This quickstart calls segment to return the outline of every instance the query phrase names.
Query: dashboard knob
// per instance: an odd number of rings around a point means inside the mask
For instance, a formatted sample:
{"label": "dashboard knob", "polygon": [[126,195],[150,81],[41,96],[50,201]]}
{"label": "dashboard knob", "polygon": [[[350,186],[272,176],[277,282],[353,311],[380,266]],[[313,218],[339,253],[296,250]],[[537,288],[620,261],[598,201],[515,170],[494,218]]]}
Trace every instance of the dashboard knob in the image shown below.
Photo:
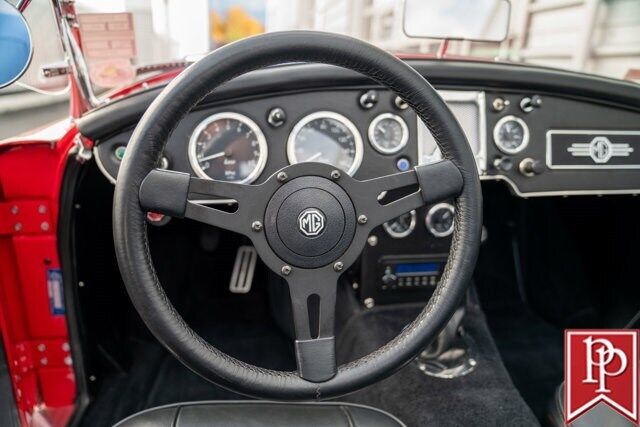
{"label": "dashboard knob", "polygon": [[513,162],[511,158],[505,156],[503,157],[496,157],[493,162],[493,166],[498,170],[504,172],[508,172],[513,169]]}
{"label": "dashboard knob", "polygon": [[397,277],[393,274],[386,274],[382,277],[382,281],[384,285],[390,286],[396,283]]}
{"label": "dashboard knob", "polygon": [[286,120],[286,114],[282,108],[278,107],[271,109],[267,116],[267,120],[270,125],[275,128],[282,126]]}
{"label": "dashboard knob", "polygon": [[545,167],[541,161],[530,158],[525,158],[520,162],[519,166],[519,170],[523,175],[531,177],[540,174],[544,172]]}
{"label": "dashboard knob", "polygon": [[408,108],[408,103],[398,96],[397,95],[394,99],[394,103],[395,107],[401,110],[404,110]]}
{"label": "dashboard knob", "polygon": [[361,95],[359,99],[359,105],[364,109],[370,109],[374,107],[377,103],[378,101],[378,96],[376,91],[374,90],[369,90]]}
{"label": "dashboard knob", "polygon": [[520,107],[524,113],[529,113],[535,109],[541,107],[542,103],[542,98],[538,95],[534,95],[530,97],[524,97],[520,103]]}
{"label": "dashboard knob", "polygon": [[495,112],[500,112],[504,110],[505,108],[509,106],[510,102],[510,101],[501,97],[496,97],[492,102],[492,107]]}

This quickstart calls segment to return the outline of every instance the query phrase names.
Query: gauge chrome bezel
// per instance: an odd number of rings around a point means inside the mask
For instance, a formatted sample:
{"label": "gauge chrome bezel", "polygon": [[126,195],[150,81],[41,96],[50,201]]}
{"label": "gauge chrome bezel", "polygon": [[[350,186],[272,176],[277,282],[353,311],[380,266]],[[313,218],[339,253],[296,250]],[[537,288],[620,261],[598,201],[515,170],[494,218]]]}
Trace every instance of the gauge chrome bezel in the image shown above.
{"label": "gauge chrome bezel", "polygon": [[197,160],[196,147],[198,136],[207,126],[213,122],[224,119],[230,119],[239,121],[249,127],[255,133],[258,143],[260,152],[256,166],[251,173],[241,180],[223,181],[244,184],[249,184],[255,181],[263,171],[266,165],[268,154],[268,148],[264,134],[258,125],[251,119],[243,114],[232,112],[221,112],[209,116],[199,123],[193,131],[189,140],[188,153],[189,162],[196,174],[202,178],[213,180],[202,168]]}
{"label": "gauge chrome bezel", "polygon": [[393,238],[398,239],[404,238],[410,235],[414,230],[416,226],[417,218],[417,214],[415,210],[410,211],[411,219],[410,224],[408,229],[401,233],[396,232],[391,229],[389,222],[395,221],[396,218],[390,221],[385,222],[383,225],[384,230],[386,231],[389,236]]}
{"label": "gauge chrome bezel", "polygon": [[[382,154],[387,155],[395,154],[402,150],[407,144],[409,136],[408,126],[402,117],[392,113],[382,113],[373,119],[370,124],[368,130],[368,138],[370,143],[375,150]],[[402,131],[402,135],[400,143],[397,147],[391,149],[387,149],[379,145],[375,137],[375,128],[381,121],[386,119],[390,119],[395,121],[400,124]]]}
{"label": "gauge chrome bezel", "polygon": [[[528,126],[524,120],[516,116],[512,115],[508,115],[500,119],[495,125],[493,131],[493,138],[495,144],[499,150],[506,154],[517,154],[521,152],[528,146],[530,135]],[[521,144],[517,148],[513,149],[504,146],[502,142],[500,142],[499,132],[501,128],[505,123],[510,121],[514,121],[520,125],[523,129],[523,139]]]}
{"label": "gauge chrome bezel", "polygon": [[437,231],[433,225],[433,216],[437,211],[441,209],[445,209],[449,210],[453,214],[455,214],[455,209],[453,205],[449,203],[443,202],[432,206],[429,210],[425,218],[425,225],[427,229],[433,236],[438,237],[446,237],[452,234],[454,230],[455,224],[455,218],[450,228],[443,232]]}
{"label": "gauge chrome bezel", "polygon": [[287,157],[290,164],[297,164],[298,162],[295,153],[296,138],[303,127],[312,121],[317,119],[326,118],[333,119],[340,122],[352,133],[354,137],[355,153],[353,162],[346,174],[353,176],[360,166],[363,158],[363,144],[362,137],[358,129],[353,122],[343,115],[332,111],[317,111],[306,116],[299,120],[290,132],[287,142]]}

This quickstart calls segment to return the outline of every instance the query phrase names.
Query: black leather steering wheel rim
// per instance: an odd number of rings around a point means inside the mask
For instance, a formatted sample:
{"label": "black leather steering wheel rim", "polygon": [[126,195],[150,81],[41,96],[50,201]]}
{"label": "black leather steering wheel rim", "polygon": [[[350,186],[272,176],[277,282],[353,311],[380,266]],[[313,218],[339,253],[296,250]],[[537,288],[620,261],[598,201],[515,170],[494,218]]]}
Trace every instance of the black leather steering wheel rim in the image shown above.
{"label": "black leather steering wheel rim", "polygon": [[[412,360],[437,334],[450,318],[470,283],[479,248],[482,222],[482,205],[480,185],[474,157],[463,132],[454,116],[432,86],[412,68],[395,57],[367,43],[349,37],[325,33],[300,31],[265,34],[236,42],[212,52],[188,68],[171,82],[153,102],[134,131],[118,175],[113,204],[113,229],[117,259],[126,288],[137,311],[156,338],[185,365],[206,379],[231,390],[251,396],[292,400],[314,400],[334,397],[354,391],[386,377]],[[146,229],[145,212],[140,204],[139,193],[143,181],[157,165],[167,140],[179,122],[203,97],[228,80],[253,70],[287,62],[312,62],[336,65],[362,73],[393,91],[408,103],[427,126],[436,140],[444,157],[456,166],[462,178],[463,187],[455,200],[456,211],[455,226],[449,258],[440,282],[429,302],[419,316],[394,339],[373,353],[340,367],[333,378],[322,382],[307,381],[293,372],[279,372],[253,366],[224,354],[199,337],[184,321],[169,301],[156,275],[150,255]]]}

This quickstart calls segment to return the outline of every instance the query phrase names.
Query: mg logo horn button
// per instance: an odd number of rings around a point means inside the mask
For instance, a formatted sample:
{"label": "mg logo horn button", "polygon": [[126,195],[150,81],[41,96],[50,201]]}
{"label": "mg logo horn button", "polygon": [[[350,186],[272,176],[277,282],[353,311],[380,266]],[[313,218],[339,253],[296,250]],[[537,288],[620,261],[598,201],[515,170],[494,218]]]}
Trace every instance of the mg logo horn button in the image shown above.
{"label": "mg logo horn button", "polygon": [[308,237],[315,237],[321,234],[325,229],[326,219],[323,213],[319,209],[313,208],[308,208],[301,212],[298,218],[298,230]]}

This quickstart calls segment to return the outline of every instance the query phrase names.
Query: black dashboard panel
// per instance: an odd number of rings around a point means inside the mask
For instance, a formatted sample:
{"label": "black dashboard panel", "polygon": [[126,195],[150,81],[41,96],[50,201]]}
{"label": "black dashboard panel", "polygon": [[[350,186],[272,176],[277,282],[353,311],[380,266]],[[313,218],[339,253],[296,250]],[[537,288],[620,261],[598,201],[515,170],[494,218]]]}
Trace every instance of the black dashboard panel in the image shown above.
{"label": "black dashboard panel", "polygon": [[[583,133],[593,130],[592,138],[629,131],[624,143],[636,148],[640,129],[640,86],[628,83],[564,71],[514,65],[457,61],[408,61],[440,89],[446,89],[447,93],[481,93],[484,99],[482,123],[482,156],[479,160],[481,180],[504,180],[515,194],[526,197],[554,195],[640,193],[640,169],[602,168],[561,168],[549,163],[548,134],[572,131]],[[335,67],[313,64],[299,64],[271,68],[250,73],[226,84],[207,97],[199,109],[189,114],[175,132],[168,144],[166,152],[171,169],[192,172],[186,153],[187,140],[197,123],[213,113],[224,111],[239,112],[253,119],[265,133],[269,146],[269,158],[259,181],[287,163],[285,145],[289,133],[298,119],[313,111],[326,110],[338,112],[354,122],[364,141],[364,160],[355,177],[362,179],[397,171],[395,163],[399,156],[406,156],[413,164],[417,161],[418,145],[414,114],[409,110],[400,110],[393,105],[393,95],[355,73]],[[90,113],[77,122],[81,132],[96,142],[96,158],[108,177],[115,176],[118,163],[113,151],[116,146],[126,144],[132,128],[159,91],[153,88],[123,100],[117,100]],[[409,141],[400,153],[390,156],[381,155],[368,143],[367,128],[373,117],[386,112],[400,115],[408,125]],[[515,154],[504,153],[495,145],[493,134],[494,126],[505,116],[514,116],[522,120],[529,130],[529,142],[524,150]],[[381,99],[372,110],[364,110],[358,104],[358,96],[368,89],[376,89]],[[279,128],[270,127],[265,118],[272,107],[282,107],[287,115],[287,122]],[[523,111],[520,105],[524,97],[540,96],[541,104],[529,112]],[[505,102],[504,110],[496,111],[493,105],[497,97]],[[577,143],[590,143],[581,136]],[[621,161],[614,156],[610,164]]]}
{"label": "black dashboard panel", "polygon": [[[640,194],[640,86],[596,77],[542,68],[453,61],[409,61],[414,67],[436,85],[463,127],[476,157],[481,180],[499,180],[505,182],[515,195],[523,197],[592,194]],[[261,182],[288,163],[287,140],[299,120],[320,110],[341,114],[353,123],[362,139],[362,163],[353,176],[361,180],[394,173],[437,155],[424,156],[436,147],[426,128],[419,125],[412,110],[398,105],[394,94],[353,72],[330,66],[308,64],[275,67],[248,74],[228,83],[210,95],[180,123],[171,136],[165,150],[166,163],[163,167],[194,174],[188,155],[189,141],[199,123],[217,113],[237,113],[252,119],[266,138],[268,155],[265,166],[255,182]],[[385,227],[378,227],[371,235],[361,259],[360,296],[365,304],[424,299],[433,291],[445,262],[452,238],[446,233],[439,237],[425,225],[426,216],[438,206],[427,206],[417,210],[412,231],[404,237],[393,237]],[[126,145],[137,122],[161,89],[155,88],[109,104],[90,113],[78,121],[80,132],[95,142],[94,154],[98,167],[114,183],[120,163],[118,156]],[[406,122],[408,138],[405,146],[392,154],[383,154],[369,143],[368,128],[377,116],[390,113]],[[268,115],[275,108],[281,108],[286,117],[283,125],[269,124]],[[359,99],[368,91],[374,91],[378,101],[370,108],[363,108]],[[496,124],[511,123],[512,128],[494,133]]]}
{"label": "black dashboard panel", "polygon": [[[197,125],[211,115],[222,112],[235,112],[249,117],[260,127],[266,138],[268,147],[268,157],[264,170],[255,182],[261,182],[282,167],[288,165],[286,145],[290,134],[296,123],[305,116],[318,111],[332,111],[343,115],[353,122],[363,139],[363,162],[353,176],[360,180],[397,172],[396,162],[400,158],[406,158],[410,164],[417,164],[417,142],[415,120],[415,114],[409,109],[401,110],[394,105],[394,97],[389,91],[378,91],[379,100],[374,107],[366,110],[358,106],[358,100],[363,90],[331,90],[326,91],[265,97],[237,102],[204,106],[188,115],[173,133],[165,149],[165,153],[170,169],[186,172],[194,173],[187,156],[189,139]],[[408,125],[408,142],[400,151],[391,155],[381,154],[373,148],[368,139],[367,134],[369,125],[374,118],[383,113],[392,113],[403,118]],[[113,180],[117,173],[119,162],[115,154],[117,148],[126,145],[132,133],[131,129],[98,142],[96,149],[96,158],[102,170]],[[286,122],[278,127],[270,126],[266,118],[273,108],[281,108],[286,113]]]}
{"label": "black dashboard panel", "polygon": [[[589,157],[584,157],[580,164],[590,166],[586,168],[555,168],[547,162],[552,146],[547,142],[550,133],[569,133],[571,141],[562,154],[567,157],[567,150],[572,144],[589,143],[596,137],[623,133],[624,143],[630,144],[631,150],[635,146],[640,150],[640,116],[638,112],[595,103],[548,95],[541,95],[542,105],[525,114],[519,106],[523,98],[536,95],[532,93],[493,92],[486,92],[488,109],[487,116],[487,125],[488,139],[487,154],[490,166],[484,179],[503,179],[509,183],[513,191],[522,196],[532,196],[586,194],[640,193],[640,169],[623,169],[606,167],[620,162],[615,156],[606,162],[599,164]],[[500,151],[493,141],[493,128],[499,120],[508,115],[512,115],[521,118],[529,128],[530,140],[526,148],[518,154],[508,155]],[[519,166],[526,158],[538,162],[540,170],[533,174],[526,174],[521,171]],[[510,171],[499,170],[493,165],[496,159],[508,158],[513,165]],[[509,105],[502,111],[496,112],[490,107],[497,97],[509,101]],[[561,154],[556,151],[556,158]]]}

